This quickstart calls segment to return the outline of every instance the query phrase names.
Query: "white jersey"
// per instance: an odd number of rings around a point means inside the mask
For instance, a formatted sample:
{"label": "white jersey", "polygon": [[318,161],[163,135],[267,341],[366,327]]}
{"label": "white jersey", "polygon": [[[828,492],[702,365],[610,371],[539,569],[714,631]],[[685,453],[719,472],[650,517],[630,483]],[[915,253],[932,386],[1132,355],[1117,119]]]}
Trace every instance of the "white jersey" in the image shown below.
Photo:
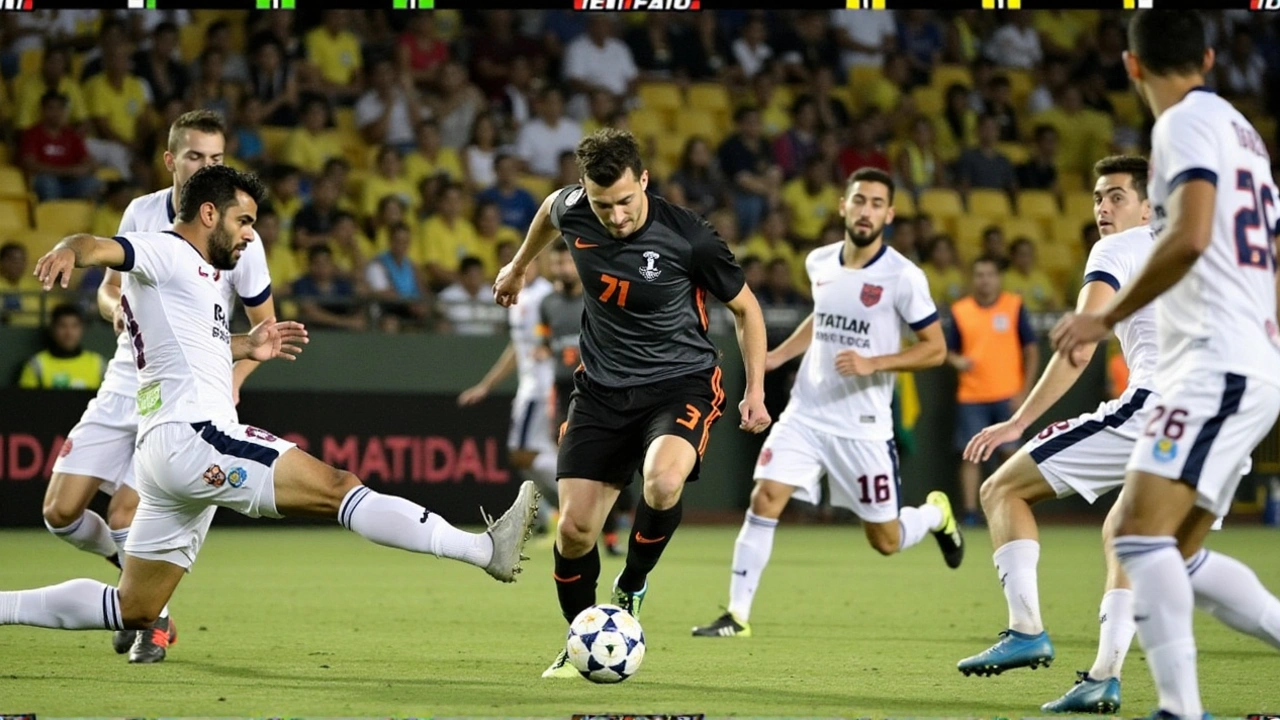
{"label": "white jersey", "polygon": [[[1117,291],[1132,280],[1145,265],[1155,243],[1155,234],[1150,226],[1143,225],[1103,237],[1093,246],[1085,265],[1084,284],[1096,281],[1104,282]],[[1153,305],[1148,305],[1119,323],[1114,331],[1119,341],[1124,358],[1129,370],[1129,385],[1133,387],[1153,389],[1158,352],[1157,345],[1155,309]]]}
{"label": "white jersey", "polygon": [[842,241],[818,248],[807,255],[806,268],[811,282],[814,302],[812,342],[803,359],[788,404],[779,419],[796,421],[836,436],[866,440],[889,440],[894,436],[891,406],[896,374],[888,371],[865,377],[845,377],[836,370],[836,355],[847,348],[867,357],[895,354],[903,350],[903,324],[917,331],[937,321],[938,314],[922,270],[887,244],[866,266],[858,269],[843,268]]}
{"label": "white jersey", "polygon": [[[271,296],[271,284],[265,256],[260,237],[255,233],[254,240],[243,252],[233,271],[221,273],[221,285],[229,306],[233,292],[238,292],[246,306],[257,306]],[[135,198],[124,211],[118,234],[123,235],[130,232],[159,232],[172,227],[176,217],[172,200],[173,189],[169,188]],[[117,337],[117,348],[109,363],[99,392],[133,396],[138,392],[139,381],[129,336],[126,331]]]}
{"label": "white jersey", "polygon": [[1159,354],[1157,380],[1162,393],[1195,370],[1228,372],[1274,384],[1280,365],[1276,320],[1276,257],[1272,238],[1280,218],[1280,193],[1270,172],[1271,162],[1261,137],[1247,119],[1228,102],[1208,90],[1195,89],[1160,116],[1153,129],[1149,195],[1154,211],[1153,229],[1160,235],[1167,221],[1169,197],[1182,182],[1205,179],[1217,186],[1211,242],[1186,276],[1155,301]]}
{"label": "white jersey", "polygon": [[230,350],[230,302],[224,290],[222,272],[213,268],[191,244],[172,231],[158,232],[129,232],[116,238],[125,248],[125,262],[116,269],[125,274],[122,285],[121,302],[134,355],[140,387],[137,393],[137,405],[140,416],[139,437],[160,423],[210,421],[236,424],[238,418],[232,398],[232,358]]}
{"label": "white jersey", "polygon": [[518,379],[517,397],[524,400],[546,398],[550,394],[554,373],[554,365],[550,358],[539,360],[535,358],[535,351],[543,344],[537,330],[540,320],[540,310],[543,299],[554,291],[554,284],[539,275],[520,292],[517,303],[508,309],[508,318],[511,338],[516,356]]}

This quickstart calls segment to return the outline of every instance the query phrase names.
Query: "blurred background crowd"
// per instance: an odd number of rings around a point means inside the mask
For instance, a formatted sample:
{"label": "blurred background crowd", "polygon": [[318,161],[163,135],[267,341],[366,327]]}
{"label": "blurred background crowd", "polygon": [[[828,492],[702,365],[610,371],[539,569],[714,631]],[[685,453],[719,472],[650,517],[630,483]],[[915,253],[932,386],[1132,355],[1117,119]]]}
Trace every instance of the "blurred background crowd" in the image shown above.
{"label": "blurred background crowd", "polygon": [[[773,334],[785,335],[809,312],[805,252],[843,237],[837,207],[845,176],[859,166],[890,170],[899,185],[890,241],[925,267],[934,297],[942,308],[970,293],[970,263],[980,255],[998,258],[1004,289],[1020,294],[1031,312],[1052,312],[1072,305],[1084,254],[1098,235],[1092,221],[1092,163],[1107,154],[1144,151],[1150,123],[1126,77],[1120,56],[1127,43],[1121,11],[731,11],[633,14],[489,10],[404,12],[313,9],[308,11],[41,11],[0,15],[0,323],[29,326],[49,321],[55,302],[32,292],[33,261],[59,239],[76,230],[112,236],[130,199],[172,183],[162,161],[170,122],[188,109],[218,111],[229,126],[226,163],[259,171],[270,183],[272,197],[257,225],[284,311],[315,326],[388,332],[425,331],[482,334],[505,333],[505,311],[493,304],[488,283],[513,252],[545,194],[578,179],[571,152],[582,135],[603,126],[628,128],[642,140],[655,192],[704,213],[734,250],[767,312]],[[1212,83],[1250,116],[1275,151],[1280,81],[1280,20],[1244,11],[1208,11],[1210,40],[1219,55]],[[91,318],[98,275],[84,272],[76,298]],[[393,300],[410,312],[379,313]]]}

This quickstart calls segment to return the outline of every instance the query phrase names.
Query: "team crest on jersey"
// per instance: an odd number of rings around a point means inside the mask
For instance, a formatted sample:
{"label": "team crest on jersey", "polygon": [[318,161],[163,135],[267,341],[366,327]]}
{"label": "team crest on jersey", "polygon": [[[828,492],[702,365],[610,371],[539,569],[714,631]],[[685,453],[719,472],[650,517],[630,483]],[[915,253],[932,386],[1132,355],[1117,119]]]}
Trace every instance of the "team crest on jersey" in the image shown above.
{"label": "team crest on jersey", "polygon": [[267,442],[273,442],[277,440],[277,437],[266,431],[252,426],[245,426],[245,433],[247,437],[258,439]]}
{"label": "team crest on jersey", "polygon": [[59,456],[64,458],[68,456],[72,451],[73,443],[71,438],[65,439],[59,452]]}
{"label": "team crest on jersey", "polygon": [[1155,443],[1153,450],[1153,456],[1157,461],[1164,462],[1170,462],[1176,458],[1178,448],[1177,443],[1168,438],[1162,438]]}
{"label": "team crest on jersey", "polygon": [[762,466],[769,464],[772,458],[773,453],[771,449],[766,448],[761,451],[759,458],[758,464]]}
{"label": "team crest on jersey", "polygon": [[241,467],[235,467],[226,473],[226,482],[233,487],[238,488],[243,485],[247,478],[247,473],[245,469]]}
{"label": "team crest on jersey", "polygon": [[210,465],[203,475],[204,482],[212,487],[219,488],[223,486],[227,479],[226,475],[218,464]]}
{"label": "team crest on jersey", "polygon": [[646,265],[639,268],[640,273],[643,278],[648,281],[652,281],[658,278],[662,270],[656,269],[655,264],[660,257],[660,254],[654,251],[648,251],[643,253],[643,257],[646,261]]}
{"label": "team crest on jersey", "polygon": [[871,307],[877,304],[881,299],[883,292],[883,287],[881,286],[864,283],[861,292],[860,298],[865,307]]}
{"label": "team crest on jersey", "polygon": [[1010,328],[1010,321],[1008,315],[1001,313],[994,314],[992,319],[993,329],[998,332],[1007,332]]}
{"label": "team crest on jersey", "polygon": [[569,193],[565,201],[565,206],[570,207],[578,203],[584,194],[584,188],[577,188]]}

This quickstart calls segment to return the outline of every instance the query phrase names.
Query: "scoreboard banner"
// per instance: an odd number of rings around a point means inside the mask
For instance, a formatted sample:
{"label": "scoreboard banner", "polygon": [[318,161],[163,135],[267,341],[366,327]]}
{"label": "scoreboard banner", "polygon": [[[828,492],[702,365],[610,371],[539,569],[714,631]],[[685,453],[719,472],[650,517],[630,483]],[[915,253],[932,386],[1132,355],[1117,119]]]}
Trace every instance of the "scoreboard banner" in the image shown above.
{"label": "scoreboard banner", "polygon": [[[237,9],[280,10],[338,8],[367,9],[370,5],[362,0],[302,0],[301,9],[297,0],[0,0],[0,9],[14,11],[30,11],[38,9],[125,9],[144,10],[167,9]],[[1066,9],[1131,10],[1156,8],[1167,9],[1231,9],[1280,12],[1280,0],[1228,0],[1222,3],[1213,3],[1208,0],[951,0],[948,5],[955,8],[969,8],[998,11],[1046,9]],[[592,12],[700,11],[722,9],[775,9],[775,0],[488,0],[483,7],[517,9],[561,9]],[[940,0],[818,0],[807,5],[810,9],[855,10],[938,9]],[[474,0],[376,0],[375,4],[401,11],[470,10],[476,6]]]}
{"label": "scoreboard banner", "polygon": [[[457,524],[480,524],[480,505],[491,511],[504,509],[514,498],[521,479],[508,465],[506,444],[510,413],[510,397],[491,396],[473,407],[458,408],[455,395],[363,394],[311,392],[254,392],[247,387],[237,408],[240,420],[290,441],[328,464],[354,473],[372,489],[408,498]],[[64,447],[64,438],[78,420],[95,393],[75,390],[26,390],[0,388],[0,440],[0,528],[43,527],[42,502],[53,464]],[[262,523],[225,510],[217,514],[219,524]],[[98,494],[97,503],[104,503],[105,496]]]}

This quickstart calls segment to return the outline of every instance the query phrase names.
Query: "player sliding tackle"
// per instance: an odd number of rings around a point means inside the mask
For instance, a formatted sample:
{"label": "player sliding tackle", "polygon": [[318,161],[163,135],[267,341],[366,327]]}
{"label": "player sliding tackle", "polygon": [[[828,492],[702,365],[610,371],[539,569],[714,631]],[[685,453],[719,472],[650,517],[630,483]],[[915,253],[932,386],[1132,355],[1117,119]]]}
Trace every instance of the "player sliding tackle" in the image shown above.
{"label": "player sliding tackle", "polygon": [[[939,543],[948,567],[957,568],[963,559],[963,541],[945,493],[931,492],[924,506],[899,508],[899,478],[891,406],[896,373],[941,366],[948,351],[923,271],[883,242],[882,229],[893,220],[894,183],[888,174],[865,167],[851,174],[839,211],[846,224],[845,240],[812,251],[805,261],[812,282],[815,310],[786,341],[766,355],[766,368],[774,369],[804,353],[791,399],[758,457],[751,503],[734,550],[728,611],[708,625],[694,628],[693,635],[708,637],[750,636],[748,620],[752,601],[770,556],[777,522],[791,497],[817,503],[822,474],[829,476],[832,504],[852,510],[861,520],[869,544],[885,556],[906,550],[932,532]],[[903,351],[902,325],[912,328],[920,342]]]}
{"label": "player sliding tackle", "polygon": [[135,460],[140,501],[126,546],[119,588],[85,578],[33,590],[0,593],[0,623],[67,629],[144,629],[154,622],[196,557],[218,506],[256,518],[294,516],[335,518],[345,527],[378,544],[460,560],[482,568],[499,581],[514,581],[536,510],[537,494],[530,482],[522,484],[514,505],[483,534],[459,531],[437,515],[405,499],[372,491],[351,473],[327,466],[290,443],[262,430],[239,423],[232,397],[232,363],[237,360],[292,359],[309,339],[302,324],[267,319],[245,335],[229,334],[230,307],[219,285],[220,272],[232,271],[253,237],[253,224],[265,191],[258,178],[215,164],[195,172],[183,190],[176,224],[167,232],[129,232],[111,239],[78,234],[65,239],[37,262],[36,273],[47,291],[59,283],[66,288],[73,267],[105,266],[125,274],[120,301],[138,369],[139,448]]}

